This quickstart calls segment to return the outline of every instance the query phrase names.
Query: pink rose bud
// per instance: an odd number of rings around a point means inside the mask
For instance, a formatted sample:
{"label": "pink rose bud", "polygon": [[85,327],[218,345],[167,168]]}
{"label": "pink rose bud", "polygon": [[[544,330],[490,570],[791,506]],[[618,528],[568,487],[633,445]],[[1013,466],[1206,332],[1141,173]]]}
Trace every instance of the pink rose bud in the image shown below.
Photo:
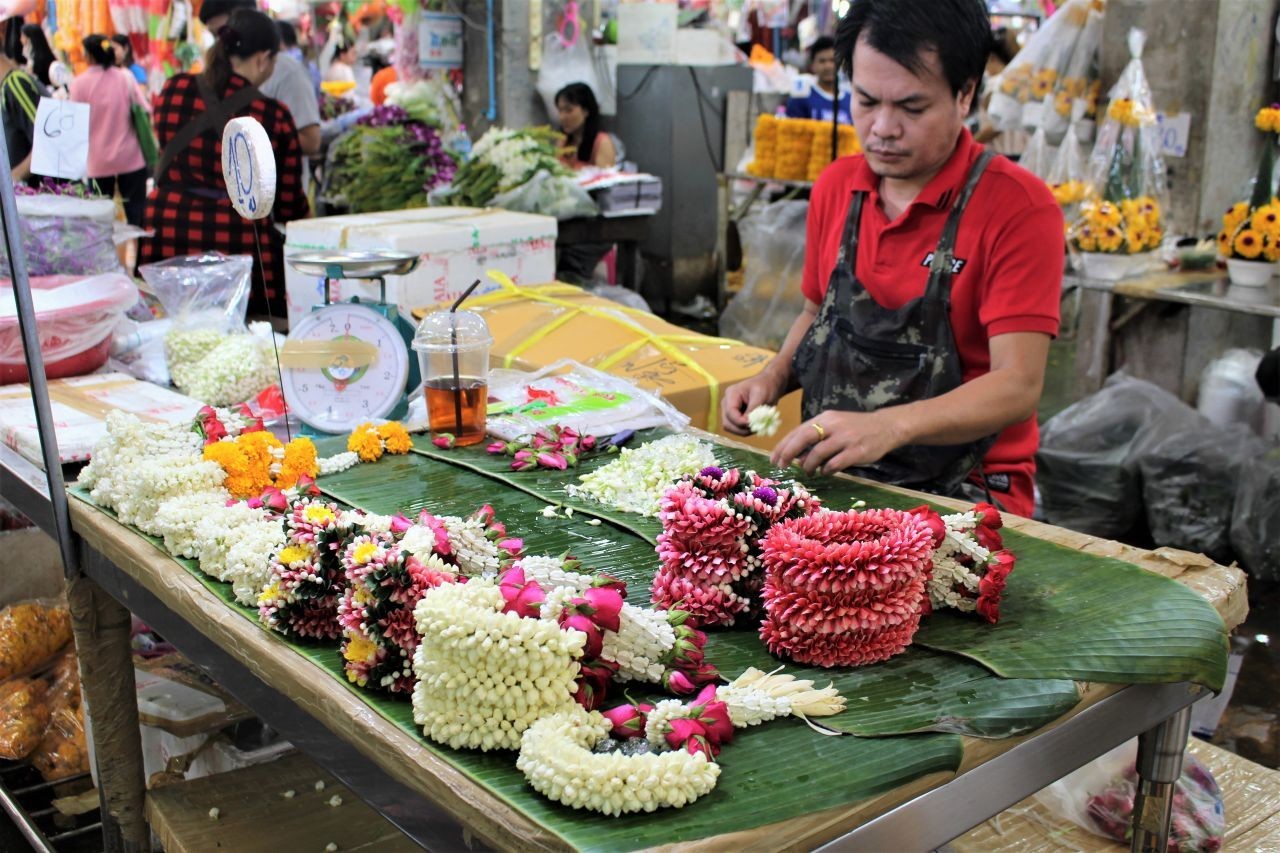
{"label": "pink rose bud", "polygon": [[602,715],[610,721],[613,727],[610,733],[620,739],[626,739],[643,735],[647,721],[645,714],[636,705],[623,705],[603,711]]}
{"label": "pink rose bud", "polygon": [[707,728],[707,737],[712,744],[717,746],[731,742],[734,735],[734,727],[730,718],[726,702],[710,702],[705,705],[699,714],[699,718]]}
{"label": "pink rose bud", "polygon": [[249,508],[254,509],[263,508],[263,502],[261,498],[255,497],[246,500],[246,504]]}
{"label": "pink rose bud", "polygon": [[620,615],[624,601],[617,590],[611,587],[593,587],[585,590],[583,596],[594,610],[594,621],[603,628],[616,632],[620,630]]}
{"label": "pink rose bud", "polygon": [[714,759],[719,750],[706,738],[701,736],[696,736],[688,739],[684,744],[685,750],[691,754],[703,754],[709,762]]}
{"label": "pink rose bud", "polygon": [[689,718],[679,717],[670,720],[668,724],[671,730],[665,734],[665,739],[670,747],[674,749],[682,748],[691,738],[705,738],[706,726],[698,720]]}
{"label": "pink rose bud", "polygon": [[677,695],[688,695],[693,693],[697,689],[697,685],[684,673],[678,670],[670,670],[664,677],[664,688]]}
{"label": "pink rose bud", "polygon": [[402,514],[396,514],[392,519],[390,525],[391,532],[397,535],[402,535],[408,531],[413,525],[412,521]]}
{"label": "pink rose bud", "polygon": [[941,545],[945,538],[946,534],[945,524],[939,514],[926,505],[907,511],[922,521],[928,528],[932,537],[934,547]]}
{"label": "pink rose bud", "polygon": [[598,657],[602,651],[603,639],[603,630],[587,615],[565,611],[560,617],[560,625],[564,628],[581,631],[588,637],[583,653],[584,659],[590,659]]}
{"label": "pink rose bud", "polygon": [[449,433],[441,433],[432,439],[432,443],[436,446],[442,449],[452,449],[455,444],[455,437]]}
{"label": "pink rose bud", "polygon": [[296,488],[300,495],[316,497],[320,495],[321,491],[317,484],[315,477],[308,474],[300,474],[297,479]]}
{"label": "pink rose bud", "polygon": [[690,707],[695,707],[704,706],[715,700],[716,694],[716,686],[712,684],[706,684],[698,693],[694,700],[689,703]]}
{"label": "pink rose bud", "polygon": [[488,453],[498,455],[505,454],[507,451],[507,445],[505,442],[497,441],[487,445],[486,449]]}
{"label": "pink rose bud", "polygon": [[537,463],[543,467],[559,470],[564,470],[568,468],[568,463],[563,453],[551,451],[542,451],[536,454]]}
{"label": "pink rose bud", "polygon": [[497,547],[501,550],[505,551],[512,556],[519,556],[523,549],[523,540],[520,538],[508,538],[498,542]]}
{"label": "pink rose bud", "polygon": [[273,512],[280,513],[286,512],[289,507],[289,501],[286,495],[280,489],[273,487],[268,487],[262,494],[260,498],[262,505]]}

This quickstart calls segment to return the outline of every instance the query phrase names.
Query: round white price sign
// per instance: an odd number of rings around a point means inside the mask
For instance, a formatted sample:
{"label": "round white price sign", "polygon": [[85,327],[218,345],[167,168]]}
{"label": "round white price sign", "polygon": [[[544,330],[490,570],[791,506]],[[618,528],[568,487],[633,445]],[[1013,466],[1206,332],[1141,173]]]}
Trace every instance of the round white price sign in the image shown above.
{"label": "round white price sign", "polygon": [[222,142],[222,169],[229,197],[236,211],[248,219],[264,219],[270,214],[275,200],[277,177],[273,148],[264,127],[255,119],[248,116],[230,119],[224,130]]}

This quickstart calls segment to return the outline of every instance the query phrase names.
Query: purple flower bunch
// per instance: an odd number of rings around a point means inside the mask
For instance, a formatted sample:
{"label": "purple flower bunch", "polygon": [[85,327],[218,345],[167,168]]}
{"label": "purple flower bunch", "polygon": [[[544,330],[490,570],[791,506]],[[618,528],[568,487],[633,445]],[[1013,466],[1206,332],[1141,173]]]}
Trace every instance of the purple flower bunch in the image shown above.
{"label": "purple flower bunch", "polygon": [[361,125],[374,128],[397,127],[403,128],[403,140],[408,150],[416,157],[421,158],[421,167],[428,176],[423,185],[423,191],[427,192],[435,187],[452,181],[457,167],[455,161],[447,151],[437,130],[423,122],[412,119],[404,108],[395,105],[385,104],[376,107],[357,122]]}

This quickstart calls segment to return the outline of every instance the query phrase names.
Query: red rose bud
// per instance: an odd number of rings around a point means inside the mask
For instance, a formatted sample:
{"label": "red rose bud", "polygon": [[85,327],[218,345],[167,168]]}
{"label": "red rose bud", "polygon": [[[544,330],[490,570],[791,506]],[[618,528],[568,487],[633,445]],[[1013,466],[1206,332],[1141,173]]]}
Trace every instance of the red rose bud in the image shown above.
{"label": "red rose bud", "polygon": [[[626,591],[626,584],[619,579],[607,574],[597,574],[590,585],[594,588],[615,590],[619,596],[625,597]],[[566,570],[574,570],[572,569],[581,563],[571,558],[565,561],[565,566]],[[572,562],[573,566],[569,565]]]}
{"label": "red rose bud", "polygon": [[689,676],[699,685],[706,684],[720,679],[720,674],[717,668],[713,665],[703,663],[694,670],[689,672]]}
{"label": "red rose bud", "polygon": [[260,496],[261,505],[273,512],[278,513],[285,513],[289,508],[289,501],[284,492],[275,487],[267,487]]}
{"label": "red rose bud", "polygon": [[692,739],[701,738],[705,741],[707,728],[700,720],[685,718],[674,718],[669,721],[670,731],[665,734],[665,740],[672,749],[678,749],[682,747]]}
{"label": "red rose bud", "polygon": [[602,712],[602,715],[610,721],[613,727],[610,734],[620,739],[627,739],[644,735],[647,719],[646,714],[637,705],[622,705]]}
{"label": "red rose bud", "polygon": [[924,522],[930,531],[935,548],[941,545],[945,538],[946,534],[945,524],[939,514],[926,505],[907,511]]}
{"label": "red rose bud", "polygon": [[579,442],[580,447],[585,451],[593,450],[596,446],[598,439],[593,435],[588,435],[581,438]]}
{"label": "red rose bud", "polygon": [[731,742],[734,735],[734,728],[725,702],[710,702],[703,706],[699,714],[699,719],[707,728],[707,736],[709,741],[717,747]]}
{"label": "red rose bud", "polygon": [[685,750],[691,754],[702,754],[706,757],[708,761],[712,761],[718,753],[718,748],[707,738],[700,736],[696,736],[687,740],[684,746]]}
{"label": "red rose bud", "polygon": [[496,522],[496,513],[492,506],[486,503],[476,510],[471,517],[474,519],[482,522],[489,526],[493,526]]}
{"label": "red rose bud", "polygon": [[590,659],[598,657],[602,651],[603,641],[603,629],[594,622],[590,616],[566,611],[561,614],[560,625],[564,628],[581,631],[588,637],[583,652],[583,658]]}
{"label": "red rose bud", "polygon": [[391,518],[390,528],[392,533],[398,535],[402,535],[406,532],[413,526],[413,522],[402,514],[397,514]]}
{"label": "red rose bud", "polygon": [[622,597],[616,589],[609,587],[595,587],[586,589],[583,596],[594,609],[594,621],[603,628],[616,632],[620,630],[620,613],[624,602]]}
{"label": "red rose bud", "polygon": [[316,497],[320,495],[321,491],[317,484],[315,477],[307,474],[299,474],[295,487],[300,495]]}
{"label": "red rose bud", "polygon": [[663,685],[666,690],[677,695],[688,695],[696,691],[698,685],[687,675],[683,672],[678,670],[668,670],[663,677]]}
{"label": "red rose bud", "polygon": [[1002,520],[1000,512],[996,507],[989,503],[982,502],[975,505],[972,510],[977,520],[978,524],[988,527],[994,530],[1002,527]]}
{"label": "red rose bud", "polygon": [[991,555],[987,568],[987,574],[994,572],[1000,573],[1002,577],[1007,577],[1013,570],[1016,564],[1016,557],[1012,552],[1005,550],[1001,550]]}
{"label": "red rose bud", "polygon": [[441,433],[432,439],[432,443],[436,446],[442,449],[452,449],[455,444],[455,437],[449,433]]}
{"label": "red rose bud", "polygon": [[603,693],[596,690],[594,686],[586,682],[580,680],[576,691],[573,697],[574,701],[588,711],[595,711],[603,702],[605,697]]}
{"label": "red rose bud", "polygon": [[1001,535],[997,530],[981,524],[974,528],[974,537],[978,544],[989,551],[997,551],[1003,548],[1003,544]]}

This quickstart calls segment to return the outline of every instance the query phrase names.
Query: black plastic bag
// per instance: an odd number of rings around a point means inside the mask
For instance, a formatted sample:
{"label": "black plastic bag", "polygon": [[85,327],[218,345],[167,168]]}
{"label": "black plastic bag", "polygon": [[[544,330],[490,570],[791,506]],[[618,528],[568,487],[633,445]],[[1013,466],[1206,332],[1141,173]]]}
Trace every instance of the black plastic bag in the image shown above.
{"label": "black plastic bag", "polygon": [[1230,542],[1238,558],[1252,577],[1261,580],[1280,581],[1280,449],[1274,449],[1259,459],[1250,460],[1241,466],[1230,532]]}

